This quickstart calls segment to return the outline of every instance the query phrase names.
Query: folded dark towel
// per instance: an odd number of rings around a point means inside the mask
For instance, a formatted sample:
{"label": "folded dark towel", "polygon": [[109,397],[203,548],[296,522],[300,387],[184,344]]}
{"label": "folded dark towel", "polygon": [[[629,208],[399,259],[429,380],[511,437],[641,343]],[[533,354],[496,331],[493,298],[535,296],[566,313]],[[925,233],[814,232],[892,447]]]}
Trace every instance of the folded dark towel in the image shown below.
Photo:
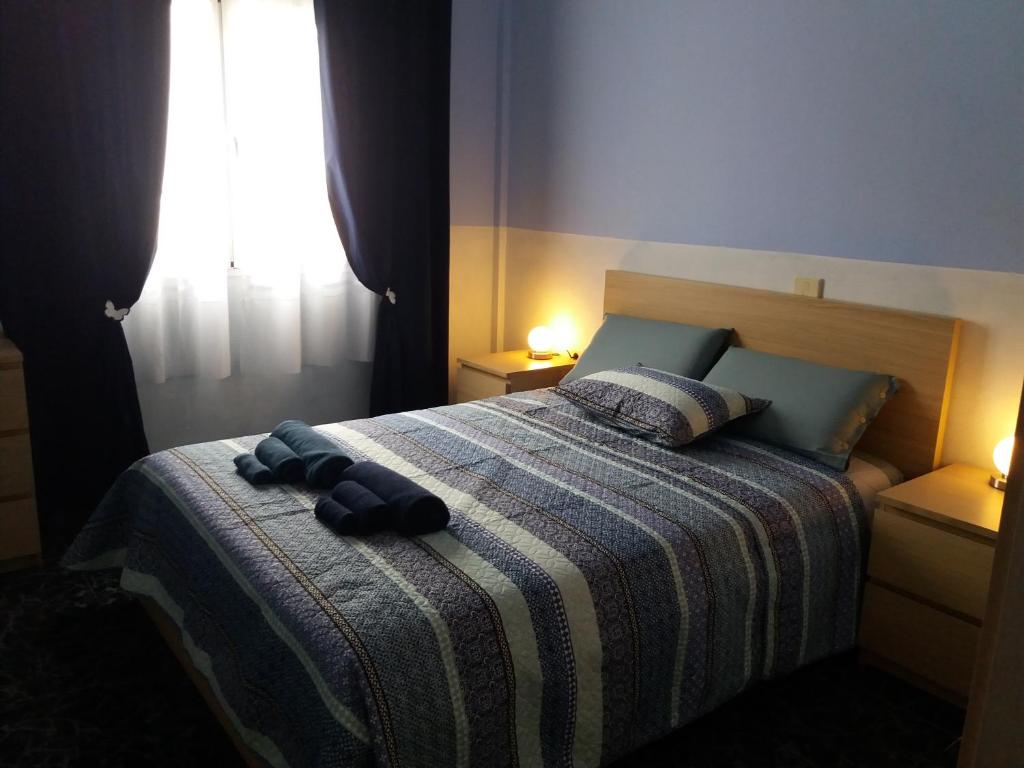
{"label": "folded dark towel", "polygon": [[343,479],[354,481],[373,492],[390,507],[391,527],[403,535],[418,535],[444,529],[450,517],[448,508],[441,499],[407,478],[375,462],[362,461],[351,465],[343,474]]}
{"label": "folded dark towel", "polygon": [[323,496],[317,501],[314,511],[315,517],[341,535],[359,535],[359,520],[357,514],[328,496]]}
{"label": "folded dark towel", "polygon": [[284,443],[302,459],[305,468],[306,482],[311,486],[317,488],[333,488],[341,479],[342,473],[352,464],[352,460],[342,452],[338,445],[303,422],[295,420],[287,420],[278,425],[271,435]]}
{"label": "folded dark towel", "polygon": [[270,469],[263,464],[252,454],[244,453],[234,457],[234,463],[236,467],[237,473],[253,485],[262,485],[269,484],[274,482],[273,474]]}
{"label": "folded dark towel", "polygon": [[268,437],[260,442],[256,447],[254,453],[256,458],[272,472],[275,481],[281,483],[296,483],[305,480],[305,466],[301,458],[290,448],[280,440],[274,437]]}
{"label": "folded dark towel", "polygon": [[348,480],[344,480],[335,486],[330,495],[333,500],[352,512],[355,517],[356,532],[361,535],[373,533],[383,530],[392,526],[391,508],[377,495],[358,483]]}

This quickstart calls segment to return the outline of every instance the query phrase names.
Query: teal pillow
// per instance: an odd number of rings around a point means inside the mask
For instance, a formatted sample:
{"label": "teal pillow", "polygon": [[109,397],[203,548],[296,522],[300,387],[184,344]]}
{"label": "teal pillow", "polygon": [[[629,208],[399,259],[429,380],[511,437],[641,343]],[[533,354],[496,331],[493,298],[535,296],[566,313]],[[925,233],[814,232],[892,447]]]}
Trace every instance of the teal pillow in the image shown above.
{"label": "teal pillow", "polygon": [[608,314],[574,368],[562,380],[563,384],[593,373],[640,364],[693,379],[701,379],[711,367],[720,351],[727,342],[732,329],[716,329],[612,314]]}
{"label": "teal pillow", "polygon": [[752,438],[784,447],[840,470],[846,470],[851,451],[870,423],[897,390],[897,381],[889,375],[838,368],[731,346],[703,380],[707,384],[739,390],[751,397],[771,400],[770,407],[729,427],[729,434]]}

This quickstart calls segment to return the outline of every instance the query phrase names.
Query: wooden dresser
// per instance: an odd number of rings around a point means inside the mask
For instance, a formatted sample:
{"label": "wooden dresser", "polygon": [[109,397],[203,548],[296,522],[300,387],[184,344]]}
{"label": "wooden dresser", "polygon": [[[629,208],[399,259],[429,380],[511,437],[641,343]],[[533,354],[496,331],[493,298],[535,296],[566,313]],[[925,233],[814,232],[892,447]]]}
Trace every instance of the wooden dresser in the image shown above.
{"label": "wooden dresser", "polygon": [[8,338],[0,336],[0,572],[40,563],[40,542],[34,494],[34,484],[27,411],[21,353]]}
{"label": "wooden dresser", "polygon": [[859,639],[867,661],[880,661],[954,700],[965,700],[970,687],[980,629],[984,616],[1004,493],[987,485],[989,471],[964,465],[952,465],[881,492],[873,520],[868,569]]}
{"label": "wooden dresser", "polygon": [[555,386],[567,372],[573,368],[576,361],[563,354],[548,360],[534,360],[529,358],[526,350],[511,351],[458,358],[459,367],[456,373],[456,402],[460,403],[517,392]]}

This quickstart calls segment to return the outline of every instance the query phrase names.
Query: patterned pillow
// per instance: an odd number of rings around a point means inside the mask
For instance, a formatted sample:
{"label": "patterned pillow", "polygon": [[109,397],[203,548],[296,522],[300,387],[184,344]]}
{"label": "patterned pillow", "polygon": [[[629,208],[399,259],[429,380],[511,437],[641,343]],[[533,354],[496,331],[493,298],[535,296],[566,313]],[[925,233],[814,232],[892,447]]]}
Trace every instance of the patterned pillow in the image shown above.
{"label": "patterned pillow", "polygon": [[660,370],[638,365],[597,372],[558,386],[556,391],[587,411],[628,431],[645,435],[659,443],[673,447],[687,444],[735,419],[761,410],[770,404],[769,400],[750,398],[732,389],[712,385]]}

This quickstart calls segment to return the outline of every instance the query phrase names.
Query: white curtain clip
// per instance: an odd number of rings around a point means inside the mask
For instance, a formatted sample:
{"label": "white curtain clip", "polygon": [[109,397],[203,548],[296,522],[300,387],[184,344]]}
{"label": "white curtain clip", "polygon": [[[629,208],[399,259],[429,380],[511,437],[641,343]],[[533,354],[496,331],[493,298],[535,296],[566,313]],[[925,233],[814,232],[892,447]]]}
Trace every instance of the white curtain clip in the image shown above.
{"label": "white curtain clip", "polygon": [[116,309],[112,301],[108,299],[105,303],[104,315],[118,322],[121,322],[125,316],[129,314],[130,310],[130,306],[122,309]]}

